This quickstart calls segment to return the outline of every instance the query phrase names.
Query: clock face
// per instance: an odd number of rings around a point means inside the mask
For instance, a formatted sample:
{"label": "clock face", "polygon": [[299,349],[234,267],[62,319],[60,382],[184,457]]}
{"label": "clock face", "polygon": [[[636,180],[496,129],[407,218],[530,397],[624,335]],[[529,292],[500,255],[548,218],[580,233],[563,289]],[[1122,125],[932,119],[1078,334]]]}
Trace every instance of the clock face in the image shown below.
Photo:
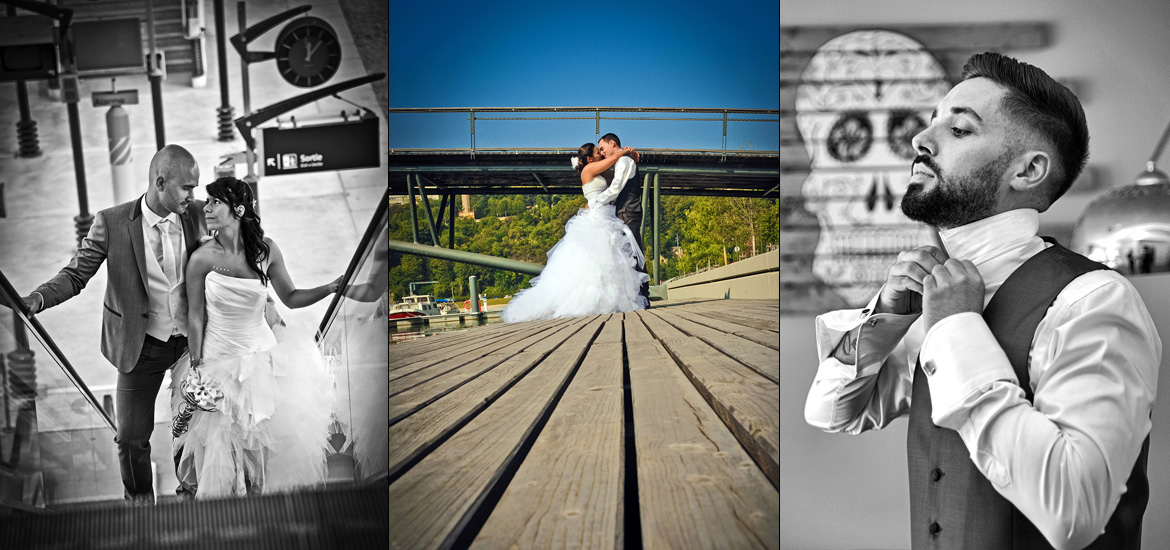
{"label": "clock face", "polygon": [[305,88],[315,87],[329,80],[337,72],[341,59],[341,47],[333,28],[325,21],[315,17],[303,17],[294,21],[282,29],[277,38],[275,48],[277,68],[283,78],[292,85]]}

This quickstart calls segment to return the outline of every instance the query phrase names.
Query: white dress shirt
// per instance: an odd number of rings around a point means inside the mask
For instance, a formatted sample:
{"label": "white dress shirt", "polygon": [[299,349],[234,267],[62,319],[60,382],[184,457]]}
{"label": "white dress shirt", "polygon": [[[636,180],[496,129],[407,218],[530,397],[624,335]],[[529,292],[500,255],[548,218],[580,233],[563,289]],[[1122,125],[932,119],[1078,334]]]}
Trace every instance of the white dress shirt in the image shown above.
{"label": "white dress shirt", "polygon": [[614,167],[614,176],[609,186],[603,191],[594,196],[589,202],[590,209],[612,202],[621,191],[629,179],[634,174],[636,169],[634,161],[627,156],[624,156],[618,159]]}
{"label": "white dress shirt", "polygon": [[[1008,501],[1024,514],[1056,548],[1081,548],[1100,535],[1117,505],[1149,430],[1161,356],[1161,340],[1136,289],[1117,272],[1102,270],[1081,275],[1062,290],[1038,326],[1029,355],[1029,374],[1035,400],[1029,404],[1006,356],[980,314],[969,312],[943,318],[926,335],[919,315],[871,314],[879,300],[876,296],[865,309],[829,312],[816,318],[818,354],[822,359],[806,402],[805,415],[809,424],[829,432],[857,433],[883,427],[909,411],[915,361],[934,364],[928,378],[934,424],[957,431],[976,466]],[[985,306],[1009,275],[1025,261],[1049,245],[1038,237],[1039,218],[1036,210],[1022,208],[939,233],[951,258],[972,260],[985,281]],[[840,339],[849,331],[857,331],[856,365],[844,364],[831,356]]]}

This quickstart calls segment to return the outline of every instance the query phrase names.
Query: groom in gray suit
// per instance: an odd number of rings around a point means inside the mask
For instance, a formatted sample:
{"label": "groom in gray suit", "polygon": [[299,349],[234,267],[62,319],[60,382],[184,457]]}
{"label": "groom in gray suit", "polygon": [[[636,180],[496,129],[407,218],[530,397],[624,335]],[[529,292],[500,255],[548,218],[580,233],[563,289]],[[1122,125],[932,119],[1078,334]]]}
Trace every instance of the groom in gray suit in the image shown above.
{"label": "groom in gray suit", "polygon": [[102,354],[119,370],[116,393],[117,443],[125,499],[135,504],[154,504],[154,496],[149,443],[154,425],[154,406],[165,373],[187,350],[187,304],[183,274],[189,254],[198,246],[200,236],[207,232],[201,201],[195,201],[193,193],[198,184],[199,168],[193,156],[183,147],[168,144],[154,155],[149,166],[150,185],[142,197],[98,212],[88,234],[67,266],[23,300],[33,314],[59,304],[78,294],[106,261],[108,277],[103,310]]}

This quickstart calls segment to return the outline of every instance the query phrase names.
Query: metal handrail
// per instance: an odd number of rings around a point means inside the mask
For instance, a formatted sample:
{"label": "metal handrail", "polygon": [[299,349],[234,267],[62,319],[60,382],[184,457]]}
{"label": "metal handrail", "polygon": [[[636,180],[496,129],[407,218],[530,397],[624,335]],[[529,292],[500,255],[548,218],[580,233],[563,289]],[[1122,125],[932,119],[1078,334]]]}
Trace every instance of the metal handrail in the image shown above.
{"label": "metal handrail", "polygon": [[334,294],[319,327],[317,334],[318,342],[327,333],[340,308],[340,303],[344,294],[343,290],[350,287],[365,255],[363,254],[369,247],[370,243],[383,229],[388,221],[389,188],[388,186],[376,210],[345,271],[339,291]]}
{"label": "metal handrail", "polygon": [[111,431],[116,433],[114,422],[81,378],[52,338],[36,318],[31,314],[21,298],[4,274],[0,270],[0,289],[14,306],[24,323],[28,326],[44,348],[48,350],[69,379],[83,395]]}
{"label": "metal handrail", "polygon": [[[470,123],[469,146],[468,150],[473,159],[477,151],[496,150],[501,148],[479,148],[476,143],[476,122],[488,121],[595,120],[595,135],[600,135],[600,120],[717,122],[722,122],[722,148],[711,152],[723,153],[723,161],[727,153],[727,134],[729,122],[766,122],[779,124],[780,109],[683,108],[647,107],[429,107],[417,108],[393,108],[387,110],[388,115],[397,114],[445,113],[466,114]],[[656,117],[602,116],[602,113],[665,113],[722,115],[718,117],[691,118],[687,117]],[[524,117],[483,117],[483,113],[592,113],[592,116]],[[767,115],[769,118],[729,118],[729,115]],[[506,150],[519,150],[514,148],[502,148]]]}
{"label": "metal handrail", "polygon": [[[780,151],[752,150],[692,149],[677,149],[648,148],[637,150],[641,153],[669,155],[674,154],[728,154],[762,156],[778,156]],[[544,152],[558,154],[576,154],[577,148],[537,148],[509,147],[507,148],[481,148],[473,150],[478,153],[537,153]],[[391,154],[406,153],[466,153],[472,150],[468,148],[389,148],[387,152]]]}
{"label": "metal handrail", "polygon": [[[748,114],[779,114],[779,109],[735,109],[713,108],[666,108],[644,107],[445,107],[441,108],[389,108],[388,113],[423,113],[490,112],[642,112],[665,113],[671,112],[682,113],[721,113]],[[720,119],[704,119],[708,120],[722,120]]]}

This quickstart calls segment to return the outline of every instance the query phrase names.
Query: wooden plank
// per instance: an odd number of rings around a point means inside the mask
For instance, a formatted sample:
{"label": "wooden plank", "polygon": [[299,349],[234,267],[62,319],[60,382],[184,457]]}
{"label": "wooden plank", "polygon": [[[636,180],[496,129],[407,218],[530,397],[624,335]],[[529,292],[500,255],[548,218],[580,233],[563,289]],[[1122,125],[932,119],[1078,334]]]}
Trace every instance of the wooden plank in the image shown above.
{"label": "wooden plank", "polygon": [[592,346],[553,413],[495,508],[474,541],[473,548],[558,548],[623,549],[623,439],[624,435],[621,324],[622,315],[611,316]]}
{"label": "wooden plank", "polygon": [[[735,324],[770,332],[778,332],[778,323],[773,321],[766,321],[749,318],[720,311],[697,311],[696,314],[708,318],[724,321]],[[739,332],[732,332],[737,334]]]}
{"label": "wooden plank", "polygon": [[635,447],[637,458],[638,497],[643,549],[733,548],[779,548],[779,496],[777,491],[684,375],[660,343],[655,341],[636,315],[627,315],[625,321],[633,407]]}
{"label": "wooden plank", "polygon": [[441,334],[419,340],[426,341],[425,345],[401,348],[401,352],[395,354],[396,358],[390,362],[388,366],[391,373],[401,368],[418,364],[420,358],[435,353],[462,347],[477,343],[486,344],[496,339],[503,338],[522,332],[530,332],[555,325],[555,321],[543,321],[534,323],[501,324],[491,327],[492,330],[481,330],[487,327],[479,327],[462,331]]}
{"label": "wooden plank", "polygon": [[779,383],[779,351],[735,335],[722,332],[694,322],[668,311],[654,310],[653,314],[691,336],[698,338],[710,346],[749,367],[772,382]]}
{"label": "wooden plank", "polygon": [[467,362],[488,355],[533,335],[555,330],[558,323],[542,323],[542,324],[514,331],[504,335],[483,337],[470,340],[459,345],[452,345],[424,356],[412,358],[403,365],[397,365],[388,375],[388,380],[393,381],[432,366],[439,365],[452,361]]}
{"label": "wooden plank", "polygon": [[511,355],[491,354],[461,366],[446,373],[442,376],[396,392],[392,381],[389,402],[389,426],[393,426],[398,422],[422,409],[474,379],[507,361]]}
{"label": "wooden plank", "polygon": [[[546,331],[468,363],[445,370],[439,374],[420,381],[413,380],[409,377],[390,382],[389,419],[390,426],[430,404],[511,358],[529,350],[537,354],[548,352],[562,341],[565,336],[560,331],[550,332]],[[572,330],[584,324],[584,320],[572,320],[561,330]]]}
{"label": "wooden plank", "polygon": [[779,318],[770,314],[770,312],[758,311],[750,304],[737,300],[724,300],[710,304],[704,309],[711,312],[717,312],[763,323],[769,325],[765,327],[768,330],[777,330]]}
{"label": "wooden plank", "polygon": [[707,326],[716,330],[748,339],[752,342],[765,345],[774,350],[780,350],[780,337],[779,333],[725,321],[711,317],[704,317],[697,314],[698,309],[681,309],[680,315],[684,314],[689,315],[690,321]]}
{"label": "wooden plank", "polygon": [[[510,356],[502,363],[462,385],[414,413],[407,416],[390,427],[389,469],[391,478],[397,475],[436,442],[442,439],[463,422],[479,413],[483,408],[498,397],[512,384],[525,375],[548,356],[559,345],[566,346],[573,336],[580,336],[581,322],[567,324],[538,344]],[[411,407],[405,394],[390,399],[389,409],[399,412]]]}
{"label": "wooden plank", "polygon": [[777,384],[723,354],[694,337],[665,337],[659,327],[665,323],[648,315],[638,316],[662,343],[687,376],[744,447],[754,458],[774,486],[779,486],[778,455],[779,427],[779,389]]}
{"label": "wooden plank", "polygon": [[636,315],[650,330],[656,339],[661,340],[665,338],[686,338],[689,336],[682,332],[675,327],[667,323],[657,316],[648,311],[637,311]]}
{"label": "wooden plank", "polygon": [[622,339],[621,313],[610,315],[603,315],[602,318],[607,321],[602,330],[595,341],[595,344],[606,343],[621,343]]}
{"label": "wooden plank", "polygon": [[[565,385],[600,328],[601,320],[597,318],[575,334],[553,353],[543,360],[454,434],[398,478],[392,473],[389,487],[391,548],[417,549],[454,547],[462,533],[510,464],[539,419],[551,405],[558,390]],[[400,426],[418,417],[420,412],[395,426]],[[399,443],[391,438],[391,454]]]}
{"label": "wooden plank", "polygon": [[448,350],[418,359],[418,364],[424,366],[417,369],[401,369],[389,377],[389,392],[391,396],[438,377],[482,358],[502,354],[506,356],[514,355],[554,333],[566,325],[562,322],[522,331],[518,331],[507,338],[498,339],[488,338],[477,347],[468,346],[464,349]]}
{"label": "wooden plank", "polygon": [[438,333],[422,338],[396,344],[406,352],[416,354],[421,354],[455,344],[492,336],[502,336],[521,330],[526,330],[538,324],[546,324],[546,320],[532,323],[496,323],[479,326],[468,327],[464,330]]}

